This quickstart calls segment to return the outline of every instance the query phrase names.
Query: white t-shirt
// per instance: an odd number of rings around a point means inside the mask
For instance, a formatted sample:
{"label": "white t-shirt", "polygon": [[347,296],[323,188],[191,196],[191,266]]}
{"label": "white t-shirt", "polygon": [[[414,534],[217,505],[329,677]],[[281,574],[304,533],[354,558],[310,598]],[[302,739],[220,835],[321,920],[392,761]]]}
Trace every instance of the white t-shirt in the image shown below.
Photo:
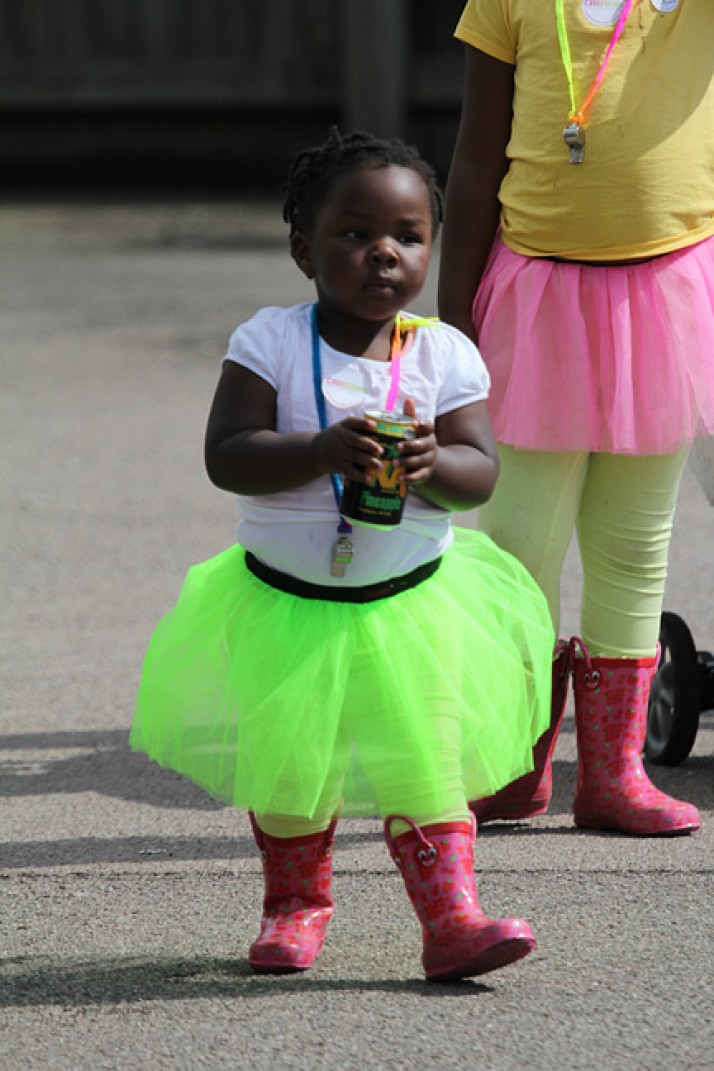
{"label": "white t-shirt", "polygon": [[[325,476],[296,489],[282,493],[240,497],[239,543],[273,568],[321,585],[367,585],[403,574],[439,556],[452,540],[450,513],[408,492],[403,520],[398,527],[379,529],[355,525],[350,537],[355,553],[343,579],[330,577],[331,554],[339,520],[331,479]],[[266,307],[232,333],[226,358],[252,370],[275,389],[277,396],[277,432],[316,432],[320,428],[314,393],[312,364],[311,303],[289,307]],[[405,397],[413,397],[419,419],[430,421],[443,414],[488,397],[489,375],[476,347],[462,333],[447,324],[417,328],[402,356],[400,388],[395,410],[401,413]],[[329,425],[368,409],[383,409],[390,382],[390,364],[339,353],[321,340],[322,386]]]}

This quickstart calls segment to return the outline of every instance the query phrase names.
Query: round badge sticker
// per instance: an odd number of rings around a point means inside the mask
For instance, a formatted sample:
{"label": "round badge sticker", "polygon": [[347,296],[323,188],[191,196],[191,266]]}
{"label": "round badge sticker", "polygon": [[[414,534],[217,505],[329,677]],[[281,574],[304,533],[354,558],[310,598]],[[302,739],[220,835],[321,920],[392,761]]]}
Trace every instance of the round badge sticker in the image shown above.
{"label": "round badge sticker", "polygon": [[358,364],[348,364],[331,374],[323,377],[322,386],[324,396],[329,403],[340,409],[349,409],[362,404],[367,393],[362,370]]}
{"label": "round badge sticker", "polygon": [[678,7],[679,0],[652,0],[653,6],[656,10],[663,14],[670,13]]}
{"label": "round badge sticker", "polygon": [[605,27],[615,25],[620,15],[624,5],[624,0],[582,0],[582,13],[585,19],[594,26]]}

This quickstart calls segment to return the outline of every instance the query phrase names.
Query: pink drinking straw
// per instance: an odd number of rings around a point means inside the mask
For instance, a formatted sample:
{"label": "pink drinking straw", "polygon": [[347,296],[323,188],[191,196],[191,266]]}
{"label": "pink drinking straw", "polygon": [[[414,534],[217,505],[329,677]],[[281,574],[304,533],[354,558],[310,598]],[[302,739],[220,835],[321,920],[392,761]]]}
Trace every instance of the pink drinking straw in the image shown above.
{"label": "pink drinking straw", "polygon": [[402,351],[401,334],[402,324],[398,313],[397,314],[391,346],[390,353],[390,385],[385,404],[385,411],[393,413],[397,398],[399,389],[401,369],[401,355]]}

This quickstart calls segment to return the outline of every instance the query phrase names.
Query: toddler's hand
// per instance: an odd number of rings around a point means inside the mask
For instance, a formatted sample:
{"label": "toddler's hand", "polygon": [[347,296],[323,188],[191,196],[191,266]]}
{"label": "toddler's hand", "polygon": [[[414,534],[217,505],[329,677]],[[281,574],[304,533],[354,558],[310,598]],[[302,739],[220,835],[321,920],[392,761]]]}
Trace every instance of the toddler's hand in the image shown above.
{"label": "toddler's hand", "polygon": [[368,484],[372,481],[374,472],[379,470],[383,465],[379,459],[384,450],[370,435],[376,428],[375,422],[362,417],[349,417],[341,422],[331,425],[317,434],[314,441],[315,456],[321,474],[337,473],[356,482]]}
{"label": "toddler's hand", "polygon": [[437,452],[437,442],[434,430],[434,425],[430,422],[425,422],[417,420],[416,409],[413,399],[407,397],[404,404],[404,415],[410,417],[414,423],[415,438],[401,442],[399,446],[399,452],[404,471],[405,479],[408,484],[416,485],[425,481],[430,477],[436,462]]}

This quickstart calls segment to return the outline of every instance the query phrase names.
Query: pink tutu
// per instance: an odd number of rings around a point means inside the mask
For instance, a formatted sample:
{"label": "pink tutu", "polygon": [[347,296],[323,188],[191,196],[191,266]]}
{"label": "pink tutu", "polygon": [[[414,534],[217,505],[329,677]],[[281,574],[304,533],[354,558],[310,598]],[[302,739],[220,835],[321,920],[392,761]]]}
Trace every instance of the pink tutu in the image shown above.
{"label": "pink tutu", "polygon": [[612,266],[597,266],[525,257],[512,251],[498,237],[472,308],[481,353],[491,374],[490,414],[497,441],[520,448],[545,451],[579,451],[647,455],[673,452],[700,436],[714,433],[714,239],[645,262]]}

